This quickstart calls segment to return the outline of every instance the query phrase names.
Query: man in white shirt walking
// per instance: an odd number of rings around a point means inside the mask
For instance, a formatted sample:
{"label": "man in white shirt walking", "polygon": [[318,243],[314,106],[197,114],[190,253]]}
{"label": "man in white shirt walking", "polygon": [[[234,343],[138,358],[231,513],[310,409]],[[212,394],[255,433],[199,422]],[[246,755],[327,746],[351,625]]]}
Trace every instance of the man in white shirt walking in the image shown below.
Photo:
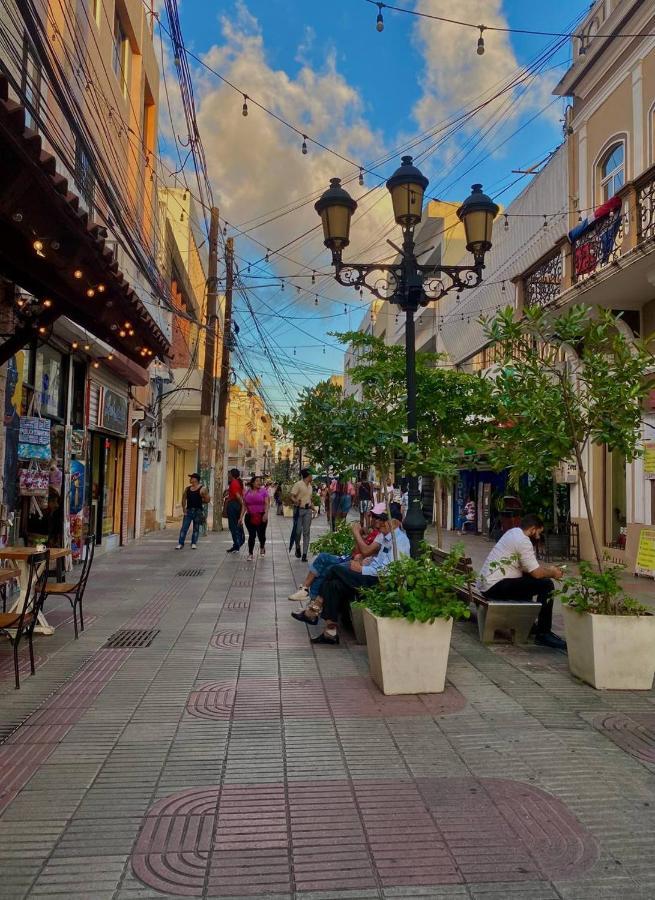
{"label": "man in white shirt walking", "polygon": [[307,561],[307,556],[310,540],[310,532],[313,512],[312,507],[313,488],[312,483],[313,476],[310,469],[303,469],[300,474],[302,478],[293,485],[291,492],[291,496],[294,508],[293,527],[289,548],[290,552],[295,542],[295,554],[297,558],[301,558],[300,540],[302,535],[302,561]]}
{"label": "man in white shirt walking", "polygon": [[537,541],[545,528],[543,522],[538,515],[526,515],[521,520],[520,526],[507,531],[490,552],[481,569],[477,584],[478,588],[488,599],[502,601],[528,601],[536,597],[541,605],[536,627],[536,643],[559,649],[566,649],[566,642],[552,632],[553,595],[554,589],[553,579],[561,579],[564,575],[563,569],[555,566],[543,565],[537,560],[532,540]]}

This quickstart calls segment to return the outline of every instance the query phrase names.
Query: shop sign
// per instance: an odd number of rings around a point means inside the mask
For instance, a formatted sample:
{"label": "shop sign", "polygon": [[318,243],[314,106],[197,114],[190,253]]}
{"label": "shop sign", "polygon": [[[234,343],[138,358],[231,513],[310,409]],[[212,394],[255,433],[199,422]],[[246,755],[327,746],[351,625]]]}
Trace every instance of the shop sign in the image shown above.
{"label": "shop sign", "polygon": [[640,533],[638,550],[636,561],[636,574],[650,576],[655,578],[655,529],[642,529]]}
{"label": "shop sign", "polygon": [[126,434],[127,430],[128,410],[128,402],[126,398],[106,388],[103,393],[102,418],[102,427],[110,431],[120,434]]}
{"label": "shop sign", "polygon": [[646,478],[651,480],[655,479],[655,441],[646,441],[643,445],[643,459],[644,473]]}

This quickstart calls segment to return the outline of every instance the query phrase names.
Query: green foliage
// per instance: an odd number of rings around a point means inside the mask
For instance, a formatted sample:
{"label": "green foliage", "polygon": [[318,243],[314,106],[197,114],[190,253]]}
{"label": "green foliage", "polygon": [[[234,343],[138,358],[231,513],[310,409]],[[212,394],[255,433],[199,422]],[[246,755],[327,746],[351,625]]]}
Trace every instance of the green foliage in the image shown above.
{"label": "green foliage", "polygon": [[451,552],[443,564],[438,565],[432,561],[428,546],[421,557],[417,559],[402,557],[387,566],[376,585],[362,590],[358,605],[367,608],[377,616],[406,619],[410,621],[432,622],[437,618],[467,619],[470,614],[468,606],[457,594],[457,588],[465,588],[468,576],[457,572],[457,563],[462,553],[456,549]]}
{"label": "green foliage", "polygon": [[354,538],[350,527],[344,520],[337,522],[335,532],[329,531],[321,536],[311,543],[310,548],[310,552],[315,555],[321,552],[329,553],[340,556],[346,556],[351,554],[354,546]]}
{"label": "green foliage", "polygon": [[607,566],[603,572],[597,572],[588,562],[581,562],[579,575],[565,578],[556,593],[556,597],[578,611],[605,615],[622,616],[636,616],[649,614],[649,608],[626,595],[620,583],[620,579],[625,567],[618,565]]}

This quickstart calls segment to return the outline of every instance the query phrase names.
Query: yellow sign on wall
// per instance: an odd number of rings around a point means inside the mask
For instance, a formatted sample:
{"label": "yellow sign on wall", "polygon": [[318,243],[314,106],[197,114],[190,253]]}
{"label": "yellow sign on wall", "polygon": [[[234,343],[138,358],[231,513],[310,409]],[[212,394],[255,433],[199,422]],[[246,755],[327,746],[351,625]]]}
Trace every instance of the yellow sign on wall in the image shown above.
{"label": "yellow sign on wall", "polygon": [[643,445],[643,453],[644,473],[648,479],[655,479],[655,441],[646,441]]}
{"label": "yellow sign on wall", "polygon": [[636,574],[655,577],[655,529],[642,529],[640,533],[636,564]]}

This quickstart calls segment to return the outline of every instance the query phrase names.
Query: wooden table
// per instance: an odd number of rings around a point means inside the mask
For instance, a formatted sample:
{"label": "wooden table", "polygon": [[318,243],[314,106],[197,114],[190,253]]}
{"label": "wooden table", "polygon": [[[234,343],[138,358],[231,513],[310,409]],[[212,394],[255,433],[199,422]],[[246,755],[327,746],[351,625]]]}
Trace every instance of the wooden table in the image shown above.
{"label": "wooden table", "polygon": [[[32,555],[41,552],[34,547],[6,547],[0,549],[0,560],[10,560],[16,563],[19,570],[20,590],[19,596],[9,611],[14,612],[20,612],[23,604],[29,578],[29,561]],[[54,627],[49,625],[45,616],[41,610],[34,632],[51,636],[54,632]],[[59,561],[63,561],[66,557],[71,555],[71,550],[63,548],[50,548],[50,561],[56,561],[59,568]]]}

